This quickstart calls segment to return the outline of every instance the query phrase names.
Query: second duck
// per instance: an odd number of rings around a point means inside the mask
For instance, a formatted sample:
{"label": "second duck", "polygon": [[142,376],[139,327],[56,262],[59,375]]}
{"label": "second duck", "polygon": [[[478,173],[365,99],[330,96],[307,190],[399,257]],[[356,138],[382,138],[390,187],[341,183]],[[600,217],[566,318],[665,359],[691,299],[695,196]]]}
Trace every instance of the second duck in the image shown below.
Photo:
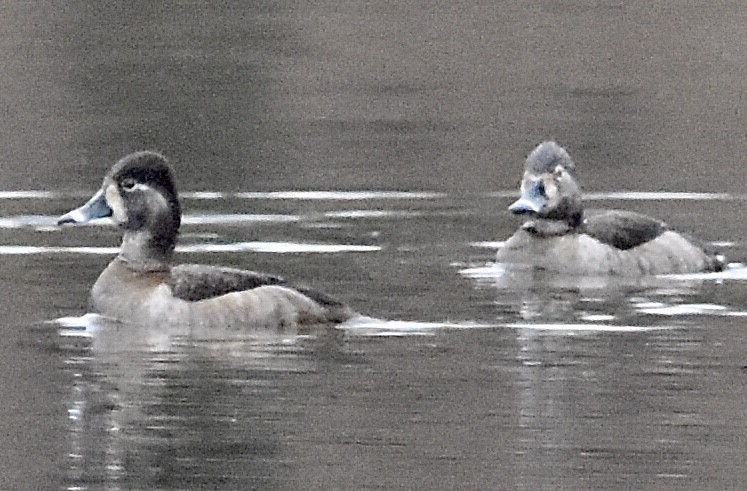
{"label": "second duck", "polygon": [[514,235],[507,240],[496,256],[499,262],[523,268],[537,269],[566,274],[639,276],[646,275],[719,271],[724,268],[725,259],[706,244],[672,230],[661,220],[630,211],[612,210],[585,216],[580,189],[575,177],[575,165],[566,150],[553,141],[545,141],[538,146],[527,156],[521,187],[521,197],[508,208],[512,213],[527,216],[527,220]]}

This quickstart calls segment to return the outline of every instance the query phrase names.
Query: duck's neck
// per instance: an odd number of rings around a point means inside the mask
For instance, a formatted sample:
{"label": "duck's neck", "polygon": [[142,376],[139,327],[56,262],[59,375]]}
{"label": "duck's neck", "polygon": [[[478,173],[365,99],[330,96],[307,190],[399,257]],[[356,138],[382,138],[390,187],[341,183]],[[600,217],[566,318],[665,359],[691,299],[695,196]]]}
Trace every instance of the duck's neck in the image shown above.
{"label": "duck's neck", "polygon": [[526,222],[521,228],[535,235],[542,237],[549,237],[566,235],[580,232],[583,224],[583,214],[580,212],[566,219],[540,218]]}
{"label": "duck's neck", "polygon": [[579,229],[582,225],[584,221],[583,211],[579,210],[572,213],[569,218],[568,221],[569,226],[575,230]]}
{"label": "duck's neck", "polygon": [[119,258],[126,263],[129,268],[138,271],[161,271],[168,270],[171,264],[175,243],[173,239],[166,240],[162,237],[155,236],[150,233],[143,231],[129,231],[124,234],[119,254]]}

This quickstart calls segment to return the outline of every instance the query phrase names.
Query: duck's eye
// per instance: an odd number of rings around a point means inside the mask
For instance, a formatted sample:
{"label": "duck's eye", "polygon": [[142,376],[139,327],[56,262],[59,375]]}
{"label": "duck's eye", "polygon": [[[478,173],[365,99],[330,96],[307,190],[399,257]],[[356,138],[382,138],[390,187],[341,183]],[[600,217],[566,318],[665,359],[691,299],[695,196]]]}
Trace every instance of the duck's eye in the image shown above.
{"label": "duck's eye", "polygon": [[131,178],[126,178],[121,181],[120,186],[123,189],[128,191],[134,189],[137,183],[135,179]]}

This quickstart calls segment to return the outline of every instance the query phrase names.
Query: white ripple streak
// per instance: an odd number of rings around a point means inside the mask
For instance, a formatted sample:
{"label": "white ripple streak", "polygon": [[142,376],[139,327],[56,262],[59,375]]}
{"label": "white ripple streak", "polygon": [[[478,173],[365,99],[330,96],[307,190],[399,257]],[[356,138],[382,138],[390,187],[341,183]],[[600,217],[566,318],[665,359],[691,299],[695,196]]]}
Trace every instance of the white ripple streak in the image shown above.
{"label": "white ripple streak", "polygon": [[[223,244],[193,244],[178,246],[175,251],[189,253],[208,253],[219,252],[223,253],[251,251],[256,252],[279,253],[323,253],[362,252],[373,252],[378,251],[382,248],[377,246],[342,244],[323,244],[280,242],[261,242],[246,242]],[[78,246],[71,247],[45,246],[0,245],[0,255],[66,254],[81,254],[104,255],[116,254],[120,247],[100,247]]]}

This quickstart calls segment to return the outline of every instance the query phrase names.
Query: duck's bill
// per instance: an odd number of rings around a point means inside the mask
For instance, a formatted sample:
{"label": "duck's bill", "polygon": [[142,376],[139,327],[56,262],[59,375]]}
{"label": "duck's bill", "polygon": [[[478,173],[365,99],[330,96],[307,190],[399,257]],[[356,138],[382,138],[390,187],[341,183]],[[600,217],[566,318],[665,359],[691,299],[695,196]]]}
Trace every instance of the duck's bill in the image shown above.
{"label": "duck's bill", "polygon": [[112,215],[112,210],[107,204],[104,191],[100,190],[84,205],[65,214],[58,218],[57,223],[59,225],[70,223],[75,224],[81,224],[86,223],[92,220],[109,217]]}
{"label": "duck's bill", "polygon": [[523,196],[515,202],[508,207],[509,211],[515,214],[539,214],[543,208],[544,204],[544,201],[537,198],[528,198]]}

